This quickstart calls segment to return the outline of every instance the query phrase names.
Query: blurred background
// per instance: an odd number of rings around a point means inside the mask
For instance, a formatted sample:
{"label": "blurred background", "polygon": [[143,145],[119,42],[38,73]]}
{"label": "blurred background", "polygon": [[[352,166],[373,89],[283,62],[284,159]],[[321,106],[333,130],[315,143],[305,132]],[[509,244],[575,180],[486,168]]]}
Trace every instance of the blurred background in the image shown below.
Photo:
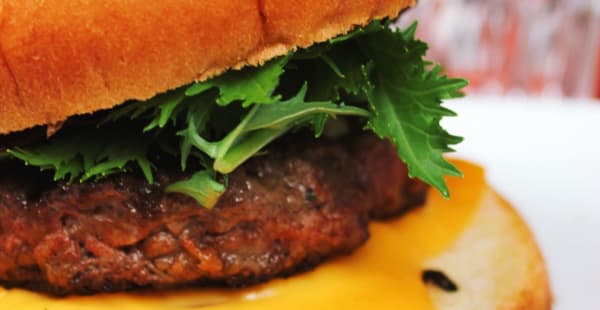
{"label": "blurred background", "polygon": [[430,43],[429,58],[442,64],[451,75],[464,77],[472,81],[468,90],[469,94],[501,95],[524,94],[531,95],[581,97],[600,97],[600,0],[420,0],[415,8],[407,11],[398,22],[403,26],[418,18],[419,22],[418,36]]}
{"label": "blurred background", "polygon": [[600,300],[597,296],[600,274],[600,0],[419,0],[417,6],[403,14],[398,22],[403,27],[419,19],[418,36],[430,44],[429,59],[442,64],[449,75],[470,80],[466,98],[448,101],[444,104],[458,113],[458,117],[444,119],[444,126],[452,133],[466,137],[453,156],[468,159],[485,166],[487,181],[509,201],[528,222],[538,241],[547,263],[554,295],[554,309],[600,309]]}

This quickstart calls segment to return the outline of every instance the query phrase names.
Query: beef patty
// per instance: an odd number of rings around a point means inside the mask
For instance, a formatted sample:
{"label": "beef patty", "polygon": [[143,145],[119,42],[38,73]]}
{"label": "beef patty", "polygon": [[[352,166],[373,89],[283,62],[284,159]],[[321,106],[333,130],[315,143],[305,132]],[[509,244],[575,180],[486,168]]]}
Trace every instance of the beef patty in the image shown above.
{"label": "beef patty", "polygon": [[290,137],[270,148],[266,155],[253,158],[229,176],[229,188],[212,211],[201,207],[192,199],[180,194],[170,194],[163,191],[165,185],[187,176],[158,170],[155,183],[150,185],[141,177],[130,175],[116,176],[99,181],[73,185],[46,183],[38,172],[5,164],[0,175],[0,283],[6,286],[19,286],[60,294],[104,292],[146,287],[168,287],[204,283],[243,285],[313,266],[327,257],[349,253],[368,239],[368,221],[370,217],[383,217],[399,213],[424,201],[426,187],[423,183],[407,178],[407,168],[400,161],[391,145],[371,135],[366,134],[349,141],[331,141]]}

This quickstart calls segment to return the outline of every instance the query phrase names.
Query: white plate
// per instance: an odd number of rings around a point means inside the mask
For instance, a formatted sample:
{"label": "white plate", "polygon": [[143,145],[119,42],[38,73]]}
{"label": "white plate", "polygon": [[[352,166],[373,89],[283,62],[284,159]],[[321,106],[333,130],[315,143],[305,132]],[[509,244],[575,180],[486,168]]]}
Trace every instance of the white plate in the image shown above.
{"label": "white plate", "polygon": [[456,156],[472,160],[486,167],[488,181],[517,208],[529,223],[540,245],[548,263],[555,302],[555,309],[600,309],[600,222],[600,102],[587,100],[540,98],[522,98],[472,97],[458,100],[449,101],[446,105],[458,113],[458,117],[444,121],[444,126],[451,132],[465,137],[465,141],[457,147]]}

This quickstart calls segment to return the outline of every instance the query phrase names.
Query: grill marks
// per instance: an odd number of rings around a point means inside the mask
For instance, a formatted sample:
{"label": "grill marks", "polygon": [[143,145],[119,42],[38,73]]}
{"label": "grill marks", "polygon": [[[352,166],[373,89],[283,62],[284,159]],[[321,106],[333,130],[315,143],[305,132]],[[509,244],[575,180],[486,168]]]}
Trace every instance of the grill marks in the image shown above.
{"label": "grill marks", "polygon": [[447,292],[458,292],[458,287],[446,274],[441,271],[437,270],[424,270],[422,273],[422,279],[423,283],[433,285]]}

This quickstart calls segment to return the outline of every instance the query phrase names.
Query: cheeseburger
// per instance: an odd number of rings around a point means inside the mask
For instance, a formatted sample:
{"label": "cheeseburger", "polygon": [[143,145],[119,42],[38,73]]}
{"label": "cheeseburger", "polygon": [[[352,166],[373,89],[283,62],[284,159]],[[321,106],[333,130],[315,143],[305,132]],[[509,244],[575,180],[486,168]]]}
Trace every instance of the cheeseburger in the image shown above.
{"label": "cheeseburger", "polygon": [[462,161],[449,161],[443,156],[462,140],[441,128],[440,119],[455,114],[441,105],[441,100],[460,96],[466,81],[445,76],[441,68],[423,59],[428,46],[415,37],[416,23],[402,30],[392,27],[391,21],[414,2],[409,0],[324,1],[244,0],[107,1],[61,0],[27,1],[6,0],[0,3],[0,303],[5,309],[100,309],[111,303],[123,309],[180,308],[249,309],[289,308],[474,309],[549,309],[550,297],[544,264],[531,233],[516,213],[486,185],[481,168]]}

